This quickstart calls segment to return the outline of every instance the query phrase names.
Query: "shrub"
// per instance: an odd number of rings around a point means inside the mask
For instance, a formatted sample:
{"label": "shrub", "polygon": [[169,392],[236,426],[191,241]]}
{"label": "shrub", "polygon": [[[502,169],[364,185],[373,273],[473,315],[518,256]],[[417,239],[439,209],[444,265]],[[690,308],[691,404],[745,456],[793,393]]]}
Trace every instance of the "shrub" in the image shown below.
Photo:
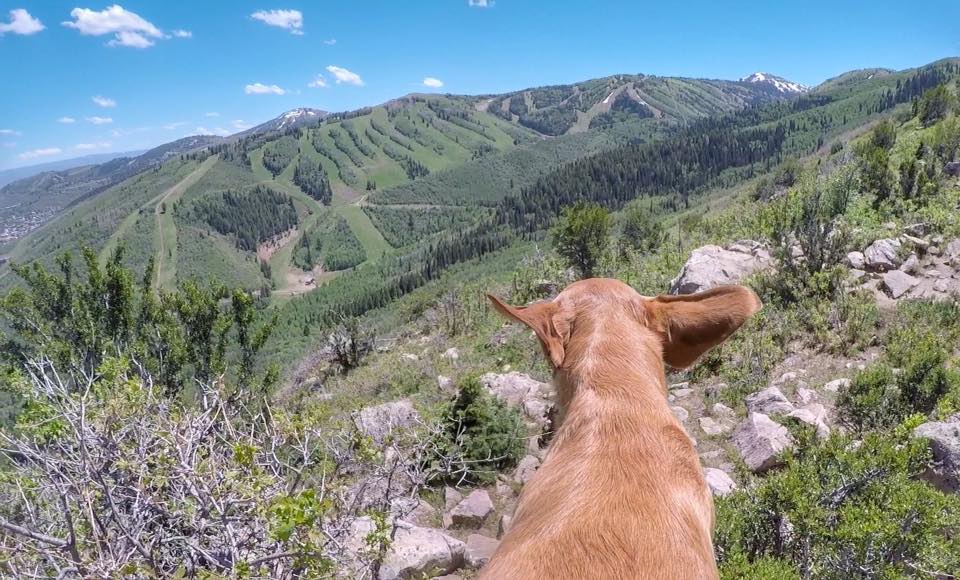
{"label": "shrub", "polygon": [[635,250],[642,251],[648,251],[661,245],[665,236],[661,221],[648,210],[635,205],[625,212],[623,219],[622,231],[623,239],[628,246]]}
{"label": "shrub", "polygon": [[608,211],[598,205],[579,202],[573,206],[566,208],[553,232],[557,252],[566,259],[569,265],[577,270],[582,278],[592,278],[599,263],[608,248],[611,219]]}
{"label": "shrub", "polygon": [[462,382],[458,395],[441,413],[441,427],[434,456],[429,459],[434,463],[433,468],[440,478],[458,482],[487,483],[492,482],[498,471],[514,464],[523,454],[525,429],[519,412],[486,391],[476,376],[470,376]]}
{"label": "shrub", "polygon": [[955,98],[947,88],[945,84],[940,85],[928,90],[922,95],[919,106],[919,114],[921,122],[925,125],[929,126],[946,117],[954,103]]}
{"label": "shrub", "polygon": [[889,435],[868,435],[858,447],[850,439],[837,435],[820,444],[812,436],[802,441],[795,456],[787,458],[786,467],[751,486],[717,500],[716,552],[724,578],[789,578],[784,565],[788,564],[803,578],[887,578],[913,576],[928,570],[931,575],[955,573],[960,567],[960,498],[943,494],[915,478],[929,460],[926,443],[910,439],[908,427]]}

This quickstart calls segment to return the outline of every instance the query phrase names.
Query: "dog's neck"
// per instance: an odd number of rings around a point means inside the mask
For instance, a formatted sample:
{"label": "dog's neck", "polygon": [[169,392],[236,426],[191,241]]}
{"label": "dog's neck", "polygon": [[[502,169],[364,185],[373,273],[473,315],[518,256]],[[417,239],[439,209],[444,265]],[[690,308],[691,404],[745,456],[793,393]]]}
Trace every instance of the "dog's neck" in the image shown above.
{"label": "dog's neck", "polygon": [[572,414],[582,413],[595,416],[600,410],[617,407],[637,412],[668,410],[665,375],[660,342],[653,332],[634,323],[606,316],[600,317],[586,317],[575,324],[565,349],[565,359],[562,367],[554,371],[554,382],[557,390],[560,426]]}

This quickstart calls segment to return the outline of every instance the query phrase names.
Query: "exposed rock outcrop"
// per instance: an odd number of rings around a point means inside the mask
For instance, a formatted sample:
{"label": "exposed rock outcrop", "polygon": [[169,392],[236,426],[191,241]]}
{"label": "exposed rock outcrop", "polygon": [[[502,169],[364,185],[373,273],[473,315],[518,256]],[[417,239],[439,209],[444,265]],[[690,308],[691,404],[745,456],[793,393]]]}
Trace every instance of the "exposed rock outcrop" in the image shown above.
{"label": "exposed rock outcrop", "polygon": [[762,472],[780,464],[779,453],[793,446],[793,440],[786,428],[771,420],[767,415],[753,412],[749,414],[747,418],[738,426],[733,436],[733,442],[747,466],[754,472]]}
{"label": "exposed rock outcrop", "polygon": [[405,399],[383,404],[361,409],[353,419],[358,430],[378,443],[382,443],[386,436],[395,430],[401,430],[410,428],[419,422],[420,416],[409,400]]}
{"label": "exposed rock outcrop", "polygon": [[772,267],[775,263],[767,248],[761,243],[751,240],[743,240],[724,248],[714,245],[703,246],[692,251],[690,257],[684,265],[677,278],[672,281],[670,294],[688,294],[708,289],[720,285],[737,283],[756,272]]}
{"label": "exposed rock outcrop", "polygon": [[960,493],[960,414],[955,414],[944,421],[923,423],[913,431],[913,436],[929,440],[931,448],[936,465],[925,474],[925,478],[940,489],[947,492]]}

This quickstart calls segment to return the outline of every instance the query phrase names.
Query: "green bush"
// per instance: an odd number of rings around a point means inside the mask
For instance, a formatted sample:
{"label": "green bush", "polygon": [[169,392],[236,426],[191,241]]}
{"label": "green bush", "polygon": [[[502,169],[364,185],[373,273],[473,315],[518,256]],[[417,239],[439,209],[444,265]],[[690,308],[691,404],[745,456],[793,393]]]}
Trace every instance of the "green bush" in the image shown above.
{"label": "green bush", "polygon": [[495,479],[497,472],[513,465],[523,455],[525,430],[521,415],[518,411],[487,392],[475,375],[463,380],[458,395],[441,413],[441,431],[437,443],[435,456],[431,458],[433,469],[439,479],[461,482],[478,483],[489,483]]}
{"label": "green bush", "polygon": [[[723,578],[787,578],[798,575],[807,578],[890,578],[922,575],[955,574],[960,568],[960,498],[943,494],[915,477],[929,462],[926,443],[909,438],[910,424],[891,435],[869,435],[858,445],[839,435],[818,443],[812,436],[802,441],[793,457],[788,457],[785,468],[742,490],[717,500],[716,550]],[[787,565],[797,572],[787,573]]]}
{"label": "green bush", "polygon": [[577,270],[582,278],[592,277],[608,247],[611,218],[607,210],[598,205],[580,202],[565,209],[553,233],[557,252],[566,259],[569,265]]}

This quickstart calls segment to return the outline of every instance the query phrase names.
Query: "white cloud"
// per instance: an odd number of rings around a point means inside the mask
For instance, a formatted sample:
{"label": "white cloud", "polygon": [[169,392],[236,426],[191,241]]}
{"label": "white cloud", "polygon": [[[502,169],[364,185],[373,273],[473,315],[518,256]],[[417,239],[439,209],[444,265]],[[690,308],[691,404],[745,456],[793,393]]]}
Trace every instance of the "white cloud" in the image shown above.
{"label": "white cloud", "polygon": [[14,9],[9,11],[10,18],[10,22],[6,23],[0,22],[0,37],[5,33],[10,33],[22,35],[32,35],[45,29],[45,26],[37,19],[31,16],[27,10],[23,9]]}
{"label": "white cloud", "polygon": [[233,128],[242,131],[250,128],[254,125],[243,120],[234,120],[231,124]]}
{"label": "white cloud", "polygon": [[75,150],[82,151],[89,151],[109,148],[112,144],[108,142],[97,142],[95,143],[82,143],[78,144],[73,147]]}
{"label": "white cloud", "polygon": [[0,129],[0,135],[4,135],[21,136],[22,134],[21,132],[16,130],[10,129]]}
{"label": "white cloud", "polygon": [[322,41],[324,42],[322,43],[330,46],[338,44],[337,43],[337,39],[333,38]]}
{"label": "white cloud", "polygon": [[172,31],[172,35],[177,38],[192,38],[192,32],[187,30],[180,29],[176,29]]}
{"label": "white cloud", "polygon": [[181,122],[174,122],[164,125],[162,128],[166,130],[173,130],[179,127],[187,125],[188,123],[184,121],[179,121]]}
{"label": "white cloud", "polygon": [[101,107],[107,108],[111,108],[116,107],[117,103],[114,99],[106,97],[99,95],[97,95],[90,98],[96,104]]}
{"label": "white cloud", "polygon": [[90,123],[96,125],[100,125],[109,124],[113,123],[113,119],[109,117],[90,116],[85,119]]}
{"label": "white cloud", "polygon": [[221,113],[217,112],[208,112],[204,114],[207,117],[219,117]]}
{"label": "white cloud", "polygon": [[195,128],[195,134],[206,135],[213,135],[226,136],[230,134],[230,131],[222,127],[218,127],[211,129],[201,126]]}
{"label": "white cloud", "polygon": [[18,155],[19,159],[27,160],[42,157],[57,155],[62,153],[62,149],[55,147],[44,148],[27,151]]}
{"label": "white cloud", "polygon": [[468,0],[468,6],[473,7],[486,8],[494,6],[495,3],[494,0]]}
{"label": "white cloud", "polygon": [[254,94],[260,95],[261,94],[269,94],[282,95],[286,94],[286,90],[276,85],[266,85],[259,83],[249,84],[245,86],[244,92],[249,95]]}
{"label": "white cloud", "polygon": [[63,22],[64,26],[78,30],[82,35],[98,36],[113,34],[115,38],[108,42],[108,46],[124,46],[138,48],[146,48],[154,44],[153,40],[164,36],[160,29],[135,13],[115,4],[101,11],[96,11],[83,8],[74,8],[70,13],[74,20]]}
{"label": "white cloud", "polygon": [[440,88],[444,85],[443,81],[433,77],[427,77],[423,79],[423,85],[430,88]]}
{"label": "white cloud", "polygon": [[329,72],[335,77],[337,84],[349,84],[357,86],[364,86],[364,83],[361,77],[357,74],[347,69],[337,66],[331,65],[325,68]]}
{"label": "white cloud", "polygon": [[302,13],[298,10],[284,10],[260,10],[251,14],[251,18],[261,21],[268,25],[286,29],[292,34],[297,35],[303,35],[303,18]]}
{"label": "white cloud", "polygon": [[318,74],[315,79],[310,82],[307,86],[311,88],[324,88],[328,86],[326,79],[322,75]]}
{"label": "white cloud", "polygon": [[65,116],[58,119],[58,123],[65,124],[73,124],[77,121],[74,117]]}

